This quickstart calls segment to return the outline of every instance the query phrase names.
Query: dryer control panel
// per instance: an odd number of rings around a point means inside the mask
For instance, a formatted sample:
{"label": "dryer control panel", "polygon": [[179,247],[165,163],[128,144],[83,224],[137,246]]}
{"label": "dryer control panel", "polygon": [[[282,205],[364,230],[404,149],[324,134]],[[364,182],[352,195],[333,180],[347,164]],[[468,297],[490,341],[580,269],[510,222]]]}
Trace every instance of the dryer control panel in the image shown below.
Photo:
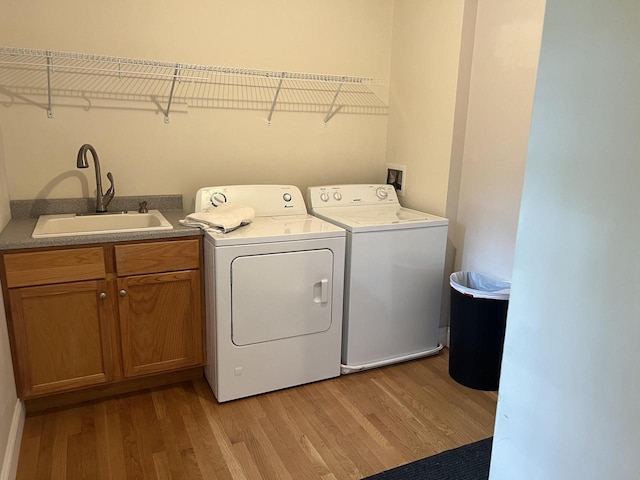
{"label": "dryer control panel", "polygon": [[395,189],[392,185],[380,184],[358,184],[354,185],[341,185],[309,187],[307,191],[308,204],[310,209],[321,207],[354,206],[363,205],[399,204],[398,198]]}
{"label": "dryer control panel", "polygon": [[205,187],[198,190],[195,200],[195,212],[210,210],[224,203],[234,203],[249,206],[253,208],[257,216],[274,216],[307,214],[303,196],[298,187],[289,185],[235,185],[231,186],[223,186]]}

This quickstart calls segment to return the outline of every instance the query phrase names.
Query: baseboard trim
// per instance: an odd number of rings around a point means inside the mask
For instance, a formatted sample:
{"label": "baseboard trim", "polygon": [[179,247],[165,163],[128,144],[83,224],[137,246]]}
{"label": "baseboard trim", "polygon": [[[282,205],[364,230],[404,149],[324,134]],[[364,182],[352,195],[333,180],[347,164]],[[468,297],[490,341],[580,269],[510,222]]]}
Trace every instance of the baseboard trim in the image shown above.
{"label": "baseboard trim", "polygon": [[448,327],[440,327],[439,332],[439,340],[441,344],[448,348],[450,345],[450,327],[446,326]]}
{"label": "baseboard trim", "polygon": [[4,453],[4,457],[0,474],[0,480],[14,480],[17,472],[18,461],[26,411],[22,402],[17,398],[6,448]]}

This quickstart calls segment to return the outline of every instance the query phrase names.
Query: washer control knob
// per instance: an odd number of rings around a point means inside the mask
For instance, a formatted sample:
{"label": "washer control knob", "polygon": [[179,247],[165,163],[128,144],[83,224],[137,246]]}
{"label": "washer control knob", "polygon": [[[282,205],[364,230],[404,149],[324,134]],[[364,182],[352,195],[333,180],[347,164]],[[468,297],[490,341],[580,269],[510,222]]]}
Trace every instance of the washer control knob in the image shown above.
{"label": "washer control knob", "polygon": [[283,200],[286,202],[290,202],[292,199],[292,197],[290,193],[284,193],[283,196]]}
{"label": "washer control knob", "polygon": [[341,192],[337,191],[333,193],[333,196],[335,200],[340,201],[342,199],[342,195]]}
{"label": "washer control knob", "polygon": [[376,192],[377,197],[383,200],[388,198],[388,193],[385,188],[386,187],[378,187],[375,192]]}
{"label": "washer control knob", "polygon": [[213,206],[216,207],[222,204],[227,202],[227,199],[225,195],[221,192],[214,192],[211,196],[210,201]]}
{"label": "washer control knob", "polygon": [[326,202],[329,200],[329,196],[328,193],[324,192],[320,194],[320,197],[321,201]]}

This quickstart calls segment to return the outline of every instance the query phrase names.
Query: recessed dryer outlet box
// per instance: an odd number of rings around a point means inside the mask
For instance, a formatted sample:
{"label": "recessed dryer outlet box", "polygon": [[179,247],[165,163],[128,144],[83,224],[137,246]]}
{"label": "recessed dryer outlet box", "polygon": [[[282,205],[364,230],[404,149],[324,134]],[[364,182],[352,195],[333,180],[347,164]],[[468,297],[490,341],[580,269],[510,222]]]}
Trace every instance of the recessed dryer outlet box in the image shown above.
{"label": "recessed dryer outlet box", "polygon": [[397,164],[386,163],[386,183],[394,186],[398,196],[404,196],[405,191],[406,179],[406,166]]}

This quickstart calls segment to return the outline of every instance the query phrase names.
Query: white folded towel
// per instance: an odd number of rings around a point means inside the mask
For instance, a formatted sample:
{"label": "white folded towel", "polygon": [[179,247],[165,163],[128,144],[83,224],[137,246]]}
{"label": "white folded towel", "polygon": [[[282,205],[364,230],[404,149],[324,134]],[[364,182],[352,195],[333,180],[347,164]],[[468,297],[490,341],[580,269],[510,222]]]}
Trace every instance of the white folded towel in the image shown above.
{"label": "white folded towel", "polygon": [[212,229],[223,233],[227,233],[251,222],[255,216],[255,212],[252,207],[233,203],[223,203],[217,207],[204,211],[189,214],[186,218],[179,221],[180,224],[187,226],[199,227],[205,230]]}

